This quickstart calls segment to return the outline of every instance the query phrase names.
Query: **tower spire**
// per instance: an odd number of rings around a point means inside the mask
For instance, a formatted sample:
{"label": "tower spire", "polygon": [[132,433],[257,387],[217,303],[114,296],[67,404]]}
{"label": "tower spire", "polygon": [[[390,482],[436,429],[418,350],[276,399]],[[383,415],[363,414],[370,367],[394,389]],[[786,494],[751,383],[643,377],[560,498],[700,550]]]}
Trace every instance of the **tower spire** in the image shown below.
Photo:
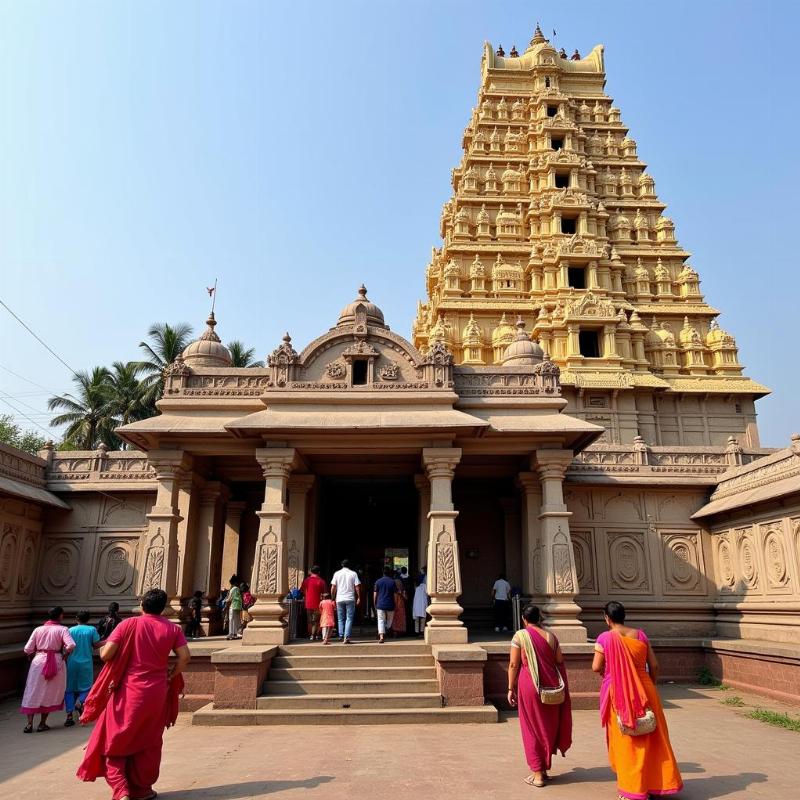
{"label": "tower spire", "polygon": [[533,37],[530,42],[531,47],[535,45],[544,43],[546,40],[543,34],[539,23],[537,22],[535,30]]}

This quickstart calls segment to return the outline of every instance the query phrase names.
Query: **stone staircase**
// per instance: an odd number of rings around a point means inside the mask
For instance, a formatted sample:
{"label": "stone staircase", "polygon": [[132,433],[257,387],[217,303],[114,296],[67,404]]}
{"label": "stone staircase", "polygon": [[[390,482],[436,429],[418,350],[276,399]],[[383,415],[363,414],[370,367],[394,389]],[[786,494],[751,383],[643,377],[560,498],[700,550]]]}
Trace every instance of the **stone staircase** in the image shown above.
{"label": "stone staircase", "polygon": [[310,642],[281,646],[273,659],[255,709],[215,709],[210,705],[195,712],[192,723],[213,725],[358,724],[497,722],[497,710],[491,705],[472,707],[443,707],[431,647],[421,642],[390,641],[385,644],[358,642],[349,645],[333,642],[327,646]]}

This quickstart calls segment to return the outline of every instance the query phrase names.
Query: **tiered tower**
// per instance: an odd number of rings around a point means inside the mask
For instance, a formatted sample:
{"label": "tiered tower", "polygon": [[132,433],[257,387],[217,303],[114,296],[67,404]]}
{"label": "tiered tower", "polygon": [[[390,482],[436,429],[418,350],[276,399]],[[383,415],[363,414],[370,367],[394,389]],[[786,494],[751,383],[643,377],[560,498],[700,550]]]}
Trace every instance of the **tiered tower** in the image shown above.
{"label": "tiered tower", "polygon": [[691,255],[677,244],[674,227],[618,110],[605,92],[603,47],[599,44],[585,58],[556,51],[538,27],[528,48],[522,55],[485,45],[478,102],[464,133],[462,162],[452,172],[453,197],[444,205],[441,218],[442,247],[434,250],[426,272],[427,303],[420,303],[412,331],[415,344],[424,351],[434,340],[443,340],[461,364],[501,364],[504,351],[515,337],[518,316],[561,368],[561,379],[570,412],[607,427],[606,441],[629,443],[638,435],[652,445],[724,444],[731,435],[747,446],[758,446],[754,400],[769,390],[742,375],[735,339],[717,324],[718,310],[705,303],[697,271],[686,261]]}

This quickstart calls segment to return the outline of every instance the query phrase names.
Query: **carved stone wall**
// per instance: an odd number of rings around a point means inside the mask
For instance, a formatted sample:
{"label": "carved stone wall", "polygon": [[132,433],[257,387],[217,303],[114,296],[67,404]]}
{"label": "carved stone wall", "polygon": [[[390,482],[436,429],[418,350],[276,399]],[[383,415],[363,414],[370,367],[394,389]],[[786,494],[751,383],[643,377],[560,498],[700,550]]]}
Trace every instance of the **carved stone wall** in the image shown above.
{"label": "carved stone wall", "polygon": [[117,492],[106,494],[91,492],[69,493],[70,511],[47,511],[37,559],[32,598],[34,614],[39,616],[48,607],[59,604],[71,611],[83,608],[99,614],[111,600],[119,602],[123,609],[136,607],[137,578],[144,561],[142,550],[147,524],[146,516],[156,496],[148,492]]}
{"label": "carved stone wall", "polygon": [[0,644],[19,640],[29,633],[31,604],[37,556],[42,533],[42,508],[37,504],[6,496],[0,496]]}
{"label": "carved stone wall", "polygon": [[714,573],[718,599],[718,635],[800,643],[800,623],[797,618],[800,607],[800,499],[792,503],[782,508],[773,508],[751,513],[745,518],[740,516],[713,526],[711,532]]}
{"label": "carved stone wall", "polygon": [[701,528],[690,520],[690,515],[705,503],[706,495],[702,489],[668,491],[637,486],[623,488],[581,486],[567,482],[564,499],[573,515],[570,521],[571,536],[580,591],[578,602],[583,610],[582,620],[593,636],[603,629],[601,608],[609,599],[617,599],[627,606],[632,620],[659,635],[706,635],[714,631],[713,610],[714,588],[706,573],[709,562],[708,543]]}

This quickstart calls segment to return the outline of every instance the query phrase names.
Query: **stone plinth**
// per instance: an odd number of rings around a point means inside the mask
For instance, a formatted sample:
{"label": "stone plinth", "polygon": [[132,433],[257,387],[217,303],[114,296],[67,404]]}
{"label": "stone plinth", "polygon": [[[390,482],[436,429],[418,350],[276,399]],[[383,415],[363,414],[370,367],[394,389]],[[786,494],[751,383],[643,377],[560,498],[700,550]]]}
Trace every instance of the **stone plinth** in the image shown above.
{"label": "stone plinth", "polygon": [[481,706],[485,704],[483,674],[487,659],[486,651],[476,645],[439,646],[433,645],[432,652],[436,663],[437,673],[444,706]]}
{"label": "stone plinth", "polygon": [[267,675],[271,661],[277,651],[276,647],[241,646],[228,648],[212,653],[211,662],[214,668],[214,691],[213,700],[214,708],[227,709],[254,709],[264,681]]}

